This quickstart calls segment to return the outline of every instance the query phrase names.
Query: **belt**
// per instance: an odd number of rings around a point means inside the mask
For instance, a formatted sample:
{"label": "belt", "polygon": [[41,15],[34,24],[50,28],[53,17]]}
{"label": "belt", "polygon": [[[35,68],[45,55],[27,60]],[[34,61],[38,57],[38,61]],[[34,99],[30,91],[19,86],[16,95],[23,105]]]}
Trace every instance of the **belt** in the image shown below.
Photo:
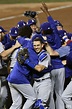
{"label": "belt", "polygon": [[60,57],[59,56],[51,56],[51,59],[55,59]]}
{"label": "belt", "polygon": [[42,79],[34,79],[34,81],[39,82],[43,81],[44,80],[51,78],[49,77]]}

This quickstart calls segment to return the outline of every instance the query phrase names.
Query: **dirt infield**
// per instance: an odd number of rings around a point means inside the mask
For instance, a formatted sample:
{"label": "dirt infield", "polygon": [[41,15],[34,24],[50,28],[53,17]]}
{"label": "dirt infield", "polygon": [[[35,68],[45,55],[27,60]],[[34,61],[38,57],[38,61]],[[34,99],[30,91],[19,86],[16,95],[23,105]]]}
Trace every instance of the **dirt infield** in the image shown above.
{"label": "dirt infield", "polygon": [[[24,16],[21,15],[25,12],[24,11],[28,10],[41,11],[40,8],[41,4],[37,3],[34,4],[16,4],[12,5],[14,4],[10,5],[5,4],[7,5],[0,5],[0,25],[4,27],[4,28],[9,30],[10,28],[16,25],[18,21],[22,20],[26,21],[29,19]],[[68,32],[72,32],[72,12],[71,14],[72,10],[72,2],[67,2],[63,3],[63,2],[61,3],[47,3],[49,9],[63,6],[67,6],[71,5],[70,7],[56,10],[50,11],[50,12],[54,19],[58,20],[64,25],[64,29],[68,31]],[[41,13],[37,16],[39,16],[40,22],[41,23],[47,21],[47,19],[44,13]],[[12,17],[14,16],[15,18]],[[9,17],[10,19],[7,18]],[[6,18],[8,19],[3,19]]]}

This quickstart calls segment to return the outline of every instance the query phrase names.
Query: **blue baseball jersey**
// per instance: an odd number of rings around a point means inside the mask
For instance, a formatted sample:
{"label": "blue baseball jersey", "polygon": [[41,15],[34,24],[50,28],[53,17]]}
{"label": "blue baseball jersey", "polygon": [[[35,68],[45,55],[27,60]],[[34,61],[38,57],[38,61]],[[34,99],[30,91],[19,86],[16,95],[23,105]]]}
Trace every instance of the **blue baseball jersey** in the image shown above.
{"label": "blue baseball jersey", "polygon": [[[52,17],[50,16],[49,15],[48,20],[50,24],[52,29],[53,29],[53,33],[50,35],[46,37],[48,37],[47,40],[51,47],[55,50],[61,47],[61,41],[59,36],[58,31],[56,27],[55,23]],[[52,57],[51,62],[53,66],[54,69],[63,68],[64,67],[62,63],[62,62],[59,57]]]}
{"label": "blue baseball jersey", "polygon": [[34,71],[33,76],[35,78],[39,78],[43,76],[44,74],[49,73],[50,73],[53,68],[51,64],[51,59],[49,54],[44,50],[42,50],[38,55],[37,53],[38,57],[38,61],[39,59],[38,64],[46,66],[45,67],[45,69],[40,72],[36,71]]}
{"label": "blue baseball jersey", "polygon": [[7,79],[10,83],[19,84],[25,84],[23,83],[28,84],[29,84],[29,69],[25,66],[21,66],[17,61],[13,69],[8,76]]}
{"label": "blue baseball jersey", "polygon": [[67,33],[68,38],[72,40],[72,33]]}
{"label": "blue baseball jersey", "polygon": [[57,51],[59,54],[60,59],[61,58],[69,54],[70,52],[70,46],[64,46],[60,47],[61,48],[54,50]]}
{"label": "blue baseball jersey", "polygon": [[[30,72],[31,70],[29,69],[31,68],[25,65],[24,66],[20,65],[17,61],[13,69],[9,75],[8,74],[7,80],[12,83],[17,84],[27,84],[31,83],[29,82],[31,77]],[[34,64],[38,64],[38,57],[34,50],[32,49],[31,42],[30,40],[25,40],[23,40],[22,36],[20,40],[20,42],[22,38],[22,45],[24,47],[28,47],[29,55],[29,59],[31,63],[32,61],[32,65],[34,62]],[[26,45],[25,42],[25,41],[26,41]],[[23,43],[24,41],[24,45]]]}
{"label": "blue baseball jersey", "polygon": [[6,50],[10,48],[14,45],[15,45],[16,41],[17,40],[11,40],[9,34],[6,34],[3,41],[2,42],[3,46],[4,44],[4,49]]}
{"label": "blue baseball jersey", "polygon": [[70,76],[72,76],[72,43],[71,41],[68,45],[67,43],[67,46],[60,47],[60,48],[56,50],[59,54],[60,58],[66,56],[65,58],[67,63],[65,66],[65,76],[66,78]]}
{"label": "blue baseball jersey", "polygon": [[10,38],[8,34],[7,33],[4,37],[3,41],[2,42],[3,46],[4,45],[11,40],[10,39]]}
{"label": "blue baseball jersey", "polygon": [[[30,70],[31,71],[30,67],[29,67],[26,65],[22,66],[24,65],[20,65],[17,61],[12,71],[7,78],[8,81],[12,83],[21,84],[28,84],[30,80],[31,77],[30,72],[31,74]],[[32,65],[34,62],[34,64],[38,64],[38,59],[37,55],[33,50],[29,49],[29,59],[31,63],[32,61]]]}
{"label": "blue baseball jersey", "polygon": [[65,78],[67,78],[71,76],[72,76],[72,69],[70,69],[66,64],[65,69]]}

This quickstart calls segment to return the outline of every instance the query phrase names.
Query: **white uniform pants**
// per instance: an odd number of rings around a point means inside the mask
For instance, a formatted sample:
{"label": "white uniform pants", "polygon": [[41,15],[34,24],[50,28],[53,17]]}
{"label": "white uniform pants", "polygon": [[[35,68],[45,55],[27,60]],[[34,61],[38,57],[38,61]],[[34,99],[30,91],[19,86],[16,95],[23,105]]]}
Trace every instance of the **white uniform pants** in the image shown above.
{"label": "white uniform pants", "polygon": [[[11,84],[11,83],[9,83],[10,91],[11,91],[12,98],[13,102],[10,108],[10,109],[20,109],[22,105],[22,96],[21,95],[22,94],[27,99],[22,109],[31,109],[33,104],[35,103],[36,100],[36,98],[33,88],[30,84]],[[20,93],[22,93],[20,94]]]}

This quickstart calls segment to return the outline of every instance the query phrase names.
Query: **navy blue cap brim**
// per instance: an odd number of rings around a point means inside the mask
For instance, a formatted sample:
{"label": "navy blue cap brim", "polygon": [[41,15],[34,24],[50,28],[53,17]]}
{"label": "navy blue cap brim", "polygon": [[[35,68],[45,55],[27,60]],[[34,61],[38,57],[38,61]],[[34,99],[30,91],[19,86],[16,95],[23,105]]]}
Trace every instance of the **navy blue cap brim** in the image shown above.
{"label": "navy blue cap brim", "polygon": [[3,32],[4,33],[5,32],[9,32],[6,30],[1,31],[0,33]]}
{"label": "navy blue cap brim", "polygon": [[36,23],[32,23],[28,24],[29,26],[34,25],[36,25]]}
{"label": "navy blue cap brim", "polygon": [[11,34],[9,33],[11,36],[15,37],[19,36],[17,35]]}

